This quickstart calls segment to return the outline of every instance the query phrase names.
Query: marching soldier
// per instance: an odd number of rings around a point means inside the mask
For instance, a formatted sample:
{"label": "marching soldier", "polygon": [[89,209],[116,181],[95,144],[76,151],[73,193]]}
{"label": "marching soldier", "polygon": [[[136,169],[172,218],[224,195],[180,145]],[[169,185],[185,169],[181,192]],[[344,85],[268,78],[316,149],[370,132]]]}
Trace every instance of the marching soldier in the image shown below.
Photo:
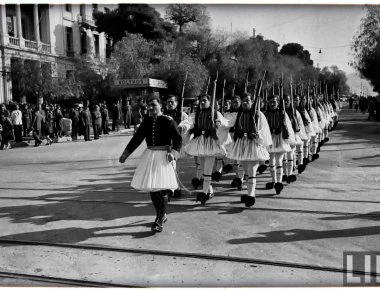
{"label": "marching soldier", "polygon": [[[253,103],[252,95],[248,93],[244,93],[242,99],[242,108],[232,120],[234,124],[234,141],[227,155],[227,157],[240,163],[247,170],[248,178],[246,195],[241,196],[241,202],[245,203],[245,207],[252,207],[255,203],[256,174],[260,161],[264,161],[269,159],[269,154],[266,148],[272,144],[271,136],[268,124],[264,114],[260,110],[259,106]],[[260,102],[257,99],[256,102]]]}
{"label": "marching soldier", "polygon": [[283,176],[283,167],[282,165],[285,153],[291,151],[290,144],[295,142],[294,140],[295,136],[288,116],[285,111],[285,108],[280,108],[280,99],[278,95],[273,95],[269,100],[268,106],[267,119],[272,137],[272,142],[273,144],[268,147],[269,154],[270,156],[269,161],[269,165],[270,173],[272,178],[272,182],[267,183],[265,188],[270,189],[275,188],[276,194],[280,194],[283,188],[282,180]]}
{"label": "marching soldier", "polygon": [[190,115],[188,119],[183,121],[179,126],[183,132],[187,132],[191,134],[192,138],[184,148],[184,151],[189,155],[197,157],[197,160],[203,170],[203,185],[202,192],[197,194],[197,200],[204,204],[214,195],[213,189],[211,185],[211,175],[216,156],[217,157],[225,156],[227,152],[224,146],[220,143],[220,139],[224,136],[218,136],[218,130],[221,126],[228,127],[228,120],[223,117],[220,112],[215,111],[212,116],[211,97],[207,94],[202,93],[198,98],[200,103],[200,110],[197,112]]}
{"label": "marching soldier", "polygon": [[151,95],[148,99],[149,116],[144,119],[135,134],[126,147],[119,159],[122,164],[142,142],[145,138],[147,144],[147,148],[142,155],[141,160],[135,171],[131,184],[133,188],[150,192],[151,199],[156,211],[156,217],[154,222],[151,227],[152,231],[161,232],[163,228],[163,223],[167,220],[166,211],[168,200],[168,192],[172,191],[178,188],[177,176],[172,161],[176,160],[179,156],[182,140],[181,135],[175,122],[171,117],[163,115],[161,111],[161,101],[159,97]]}

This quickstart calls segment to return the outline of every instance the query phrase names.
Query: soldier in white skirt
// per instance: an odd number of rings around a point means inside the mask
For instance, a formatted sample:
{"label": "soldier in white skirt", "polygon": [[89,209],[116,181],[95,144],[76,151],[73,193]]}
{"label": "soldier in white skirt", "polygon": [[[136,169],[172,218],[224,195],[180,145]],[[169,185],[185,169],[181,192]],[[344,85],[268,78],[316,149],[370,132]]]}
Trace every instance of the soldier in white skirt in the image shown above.
{"label": "soldier in white skirt", "polygon": [[291,97],[287,95],[284,95],[284,100],[286,111],[292,125],[293,130],[295,134],[294,142],[290,143],[291,150],[285,154],[284,171],[285,173],[282,180],[283,181],[288,183],[295,182],[297,178],[293,173],[295,161],[295,157],[297,157],[299,166],[302,164],[303,154],[302,148],[303,144],[302,138],[306,138],[306,134],[305,131],[300,114],[298,112],[294,107],[292,109]]}
{"label": "soldier in white skirt", "polygon": [[306,137],[306,138],[301,140],[303,140],[303,163],[301,167],[299,164],[299,173],[301,173],[305,169],[309,162],[309,155],[310,141],[312,136],[316,136],[310,117],[307,111],[305,106],[306,104],[306,100],[305,96],[298,96],[295,98],[296,102],[296,107],[301,116],[303,124],[305,129]]}
{"label": "soldier in white skirt", "polygon": [[294,143],[294,132],[289,118],[287,114],[283,110],[283,108],[280,109],[280,100],[278,95],[273,95],[269,100],[268,106],[267,117],[266,115],[272,138],[273,144],[268,147],[268,151],[270,155],[269,162],[269,167],[272,179],[272,182],[267,183],[265,188],[270,189],[275,188],[276,194],[280,194],[283,188],[282,180],[283,174],[283,165],[284,154],[291,151],[290,144]]}
{"label": "soldier in white skirt", "polygon": [[190,114],[189,118],[180,123],[179,126],[183,132],[187,132],[191,135],[189,143],[183,148],[186,154],[197,157],[197,160],[203,170],[203,185],[202,192],[197,194],[197,201],[200,201],[203,206],[206,202],[206,201],[213,197],[214,193],[211,184],[211,176],[216,156],[217,157],[222,157],[226,155],[226,150],[223,144],[219,141],[226,138],[220,134],[224,132],[218,132],[219,127],[228,127],[229,122],[220,113],[216,111],[213,117],[210,105],[210,96],[206,94],[202,94],[198,97],[200,104],[200,109],[198,112]]}
{"label": "soldier in white skirt", "polygon": [[132,180],[131,186],[136,189],[149,192],[156,211],[156,218],[151,228],[154,231],[161,232],[163,228],[163,223],[167,220],[166,211],[168,200],[168,192],[173,191],[178,188],[177,176],[172,161],[178,159],[182,141],[182,138],[175,121],[171,117],[163,115],[161,111],[161,101],[159,97],[155,96],[150,96],[147,101],[149,112],[149,117],[145,118],[132,138],[120,157],[119,160],[122,164],[145,139],[147,144],[147,148],[143,153]]}
{"label": "soldier in white skirt", "polygon": [[269,154],[266,148],[272,144],[272,140],[268,124],[265,115],[260,110],[256,111],[253,104],[252,95],[249,93],[244,93],[242,97],[242,109],[238,112],[233,121],[234,125],[234,141],[226,157],[238,161],[247,171],[248,176],[247,187],[247,194],[241,196],[241,201],[247,207],[254,206],[255,202],[256,174],[260,161],[264,161],[269,159]]}

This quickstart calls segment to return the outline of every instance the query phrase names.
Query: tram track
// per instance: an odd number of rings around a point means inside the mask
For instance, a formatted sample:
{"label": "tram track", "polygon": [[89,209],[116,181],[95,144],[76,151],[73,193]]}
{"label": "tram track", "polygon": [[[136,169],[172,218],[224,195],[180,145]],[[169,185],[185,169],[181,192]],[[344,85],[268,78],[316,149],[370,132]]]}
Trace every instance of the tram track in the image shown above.
{"label": "tram track", "polygon": [[100,282],[84,280],[75,279],[61,278],[42,275],[37,275],[25,274],[10,272],[0,271],[0,278],[4,278],[16,280],[23,280],[53,284],[57,284],[60,286],[64,285],[65,286],[69,285],[70,286],[86,287],[109,288],[120,287],[131,288],[135,288],[139,287],[134,285],[133,286],[129,285],[109,283]]}
{"label": "tram track", "polygon": [[33,246],[50,247],[71,249],[80,250],[85,250],[122,253],[132,254],[147,255],[193,259],[213,261],[260,265],[307,270],[327,272],[344,273],[351,273],[357,275],[363,275],[380,276],[380,273],[352,270],[348,270],[343,268],[300,263],[281,261],[277,261],[245,257],[219,255],[215,255],[199,253],[168,251],[150,249],[124,248],[110,247],[102,245],[80,244],[58,243],[13,239],[0,238],[0,244],[7,244],[23,246]]}

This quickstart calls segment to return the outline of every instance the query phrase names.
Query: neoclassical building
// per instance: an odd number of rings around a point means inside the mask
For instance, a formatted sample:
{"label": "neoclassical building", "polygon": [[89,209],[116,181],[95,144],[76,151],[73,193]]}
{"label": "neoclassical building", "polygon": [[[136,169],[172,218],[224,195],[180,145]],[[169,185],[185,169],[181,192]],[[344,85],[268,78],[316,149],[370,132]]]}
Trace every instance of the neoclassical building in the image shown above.
{"label": "neoclassical building", "polygon": [[12,92],[12,68],[16,62],[26,64],[32,62],[48,70],[54,78],[68,78],[75,68],[75,63],[81,58],[90,59],[94,64],[105,62],[108,56],[106,48],[109,44],[105,34],[96,32],[93,16],[93,12],[98,11],[106,12],[117,8],[117,4],[3,4],[0,7],[0,54],[1,58],[0,103],[7,103],[12,100],[19,101],[14,99]]}

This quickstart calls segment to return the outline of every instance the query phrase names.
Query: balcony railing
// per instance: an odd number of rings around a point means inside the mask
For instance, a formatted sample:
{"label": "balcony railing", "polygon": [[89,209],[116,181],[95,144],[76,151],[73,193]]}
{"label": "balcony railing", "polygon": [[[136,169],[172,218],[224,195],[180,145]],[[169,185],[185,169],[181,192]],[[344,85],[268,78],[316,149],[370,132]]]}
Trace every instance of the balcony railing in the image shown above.
{"label": "balcony railing", "polygon": [[25,40],[25,47],[31,49],[38,50],[38,46],[37,42],[28,40]]}
{"label": "balcony railing", "polygon": [[23,39],[16,37],[9,36],[8,38],[9,40],[8,45],[11,46],[24,49],[31,50],[40,51],[46,53],[52,53],[51,49],[51,45],[46,43],[33,41],[31,40]]}
{"label": "balcony railing", "polygon": [[94,28],[96,27],[95,22],[92,16],[84,15],[86,16],[80,16],[79,14],[78,19],[78,23],[83,26],[88,26],[86,27]]}
{"label": "balcony railing", "polygon": [[43,43],[42,42],[40,47],[41,51],[49,53],[51,53],[51,45]]}
{"label": "balcony railing", "polygon": [[13,46],[18,46],[19,48],[20,44],[20,39],[15,37],[9,37],[9,44]]}

